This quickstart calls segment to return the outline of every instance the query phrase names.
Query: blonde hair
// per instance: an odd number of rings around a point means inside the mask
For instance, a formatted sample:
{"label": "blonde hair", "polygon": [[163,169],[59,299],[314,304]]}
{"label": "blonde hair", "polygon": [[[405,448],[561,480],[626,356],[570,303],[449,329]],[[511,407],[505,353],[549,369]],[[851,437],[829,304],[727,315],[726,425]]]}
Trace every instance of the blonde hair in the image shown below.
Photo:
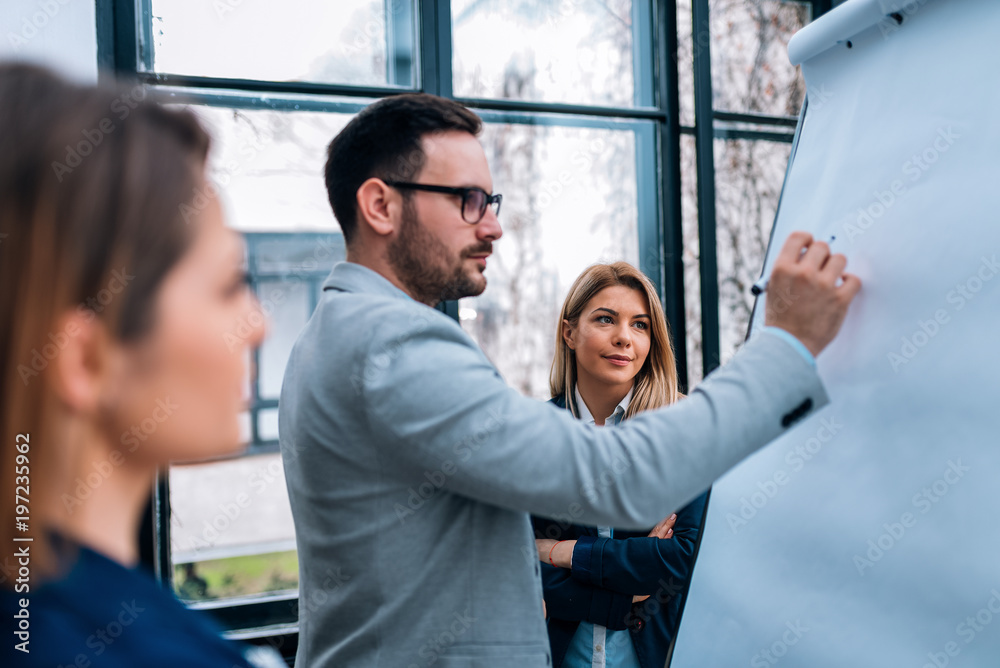
{"label": "blonde hair", "polygon": [[553,397],[561,396],[575,417],[579,417],[574,395],[577,377],[575,352],[566,344],[563,335],[564,320],[576,327],[587,303],[603,289],[620,285],[633,289],[643,294],[649,306],[651,320],[649,353],[642,367],[634,379],[633,392],[625,418],[630,418],[638,413],[674,403],[679,398],[676,365],[671,337],[657,292],[651,281],[635,267],[625,261],[608,264],[595,264],[586,269],[574,282],[564,302],[557,325],[555,352],[550,375],[550,390]]}

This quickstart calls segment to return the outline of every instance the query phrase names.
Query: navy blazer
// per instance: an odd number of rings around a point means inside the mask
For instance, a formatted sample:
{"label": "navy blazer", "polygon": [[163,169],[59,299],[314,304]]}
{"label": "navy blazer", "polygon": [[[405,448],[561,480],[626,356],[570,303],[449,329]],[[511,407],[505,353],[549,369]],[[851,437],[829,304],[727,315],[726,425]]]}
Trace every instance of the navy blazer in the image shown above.
{"label": "navy blazer", "polygon": [[[673,535],[670,539],[648,538],[649,531],[614,530],[612,538],[599,537],[595,527],[572,524],[557,520],[531,516],[536,539],[577,540],[573,555],[573,569],[563,569],[542,562],[543,591],[548,614],[547,625],[554,667],[561,666],[571,641],[581,621],[602,625],[611,630],[628,630],[642,668],[663,668],[670,644],[679,622],[682,601],[693,566],[695,550],[707,499],[707,491],[678,512]],[[633,605],[632,596],[649,594],[649,598]],[[562,396],[550,400],[561,408],[566,407]]]}

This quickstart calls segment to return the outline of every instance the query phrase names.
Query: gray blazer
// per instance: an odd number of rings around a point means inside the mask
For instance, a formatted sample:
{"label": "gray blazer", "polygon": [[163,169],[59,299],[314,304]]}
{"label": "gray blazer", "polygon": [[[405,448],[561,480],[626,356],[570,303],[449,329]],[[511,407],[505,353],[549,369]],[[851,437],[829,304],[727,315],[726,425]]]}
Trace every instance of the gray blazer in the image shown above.
{"label": "gray blazer", "polygon": [[300,634],[296,668],[439,666],[443,668],[519,668],[551,665],[543,616],[541,584],[529,513],[574,523],[647,529],[697,496],[733,465],[783,432],[792,422],[829,401],[815,369],[788,342],[764,332],[675,406],[642,414],[614,429],[593,428],[547,403],[524,397],[508,386],[481,350],[453,319],[408,297],[380,275],[358,264],[339,263],[325,281],[322,299],[292,350],[282,386],[279,415],[281,449],[296,530],[300,570]]}

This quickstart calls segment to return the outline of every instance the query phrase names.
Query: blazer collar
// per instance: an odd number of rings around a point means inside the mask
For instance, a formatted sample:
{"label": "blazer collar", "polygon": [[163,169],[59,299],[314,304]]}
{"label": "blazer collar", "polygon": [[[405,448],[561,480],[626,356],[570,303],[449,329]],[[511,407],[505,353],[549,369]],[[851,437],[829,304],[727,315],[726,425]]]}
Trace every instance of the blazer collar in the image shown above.
{"label": "blazer collar", "polygon": [[411,300],[412,298],[376,271],[357,263],[342,261],[335,265],[323,284],[323,290],[336,290],[344,292],[375,294],[393,298]]}

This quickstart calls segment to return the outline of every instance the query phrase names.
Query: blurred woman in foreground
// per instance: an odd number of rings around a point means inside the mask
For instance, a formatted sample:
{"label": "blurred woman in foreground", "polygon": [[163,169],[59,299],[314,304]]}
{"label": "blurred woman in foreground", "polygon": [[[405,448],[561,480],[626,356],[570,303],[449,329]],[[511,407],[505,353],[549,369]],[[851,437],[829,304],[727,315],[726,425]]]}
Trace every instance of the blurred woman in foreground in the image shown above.
{"label": "blurred woman in foreground", "polygon": [[231,645],[138,569],[137,533],[157,469],[172,461],[223,455],[239,450],[246,353],[265,336],[256,304],[243,275],[243,240],[225,226],[220,205],[204,179],[209,138],[190,112],[171,111],[116,90],[71,85],[41,69],[24,65],[0,65],[0,318],[0,433],[2,438],[0,543],[5,557],[0,596],[4,632],[3,665],[56,666],[225,666],[278,665],[275,654]]}

